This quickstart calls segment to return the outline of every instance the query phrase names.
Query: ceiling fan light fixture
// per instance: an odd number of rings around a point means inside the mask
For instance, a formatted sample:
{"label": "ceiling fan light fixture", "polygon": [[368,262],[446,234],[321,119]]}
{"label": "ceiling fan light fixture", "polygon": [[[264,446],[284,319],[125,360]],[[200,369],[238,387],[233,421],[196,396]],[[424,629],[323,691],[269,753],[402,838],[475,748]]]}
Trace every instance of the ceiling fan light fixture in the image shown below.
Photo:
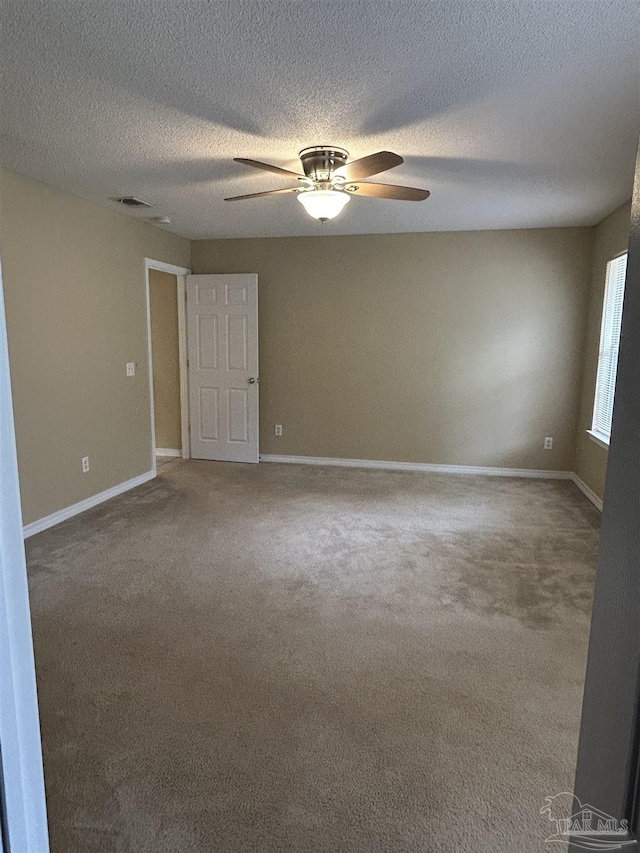
{"label": "ceiling fan light fixture", "polygon": [[305,209],[308,214],[324,223],[328,220],[336,217],[350,200],[350,196],[346,192],[333,189],[316,189],[302,192],[298,195],[298,199]]}
{"label": "ceiling fan light fixture", "polygon": [[366,197],[405,201],[423,201],[431,195],[428,190],[391,184],[372,182],[365,179],[402,164],[403,158],[391,151],[382,151],[348,162],[348,151],[334,146],[313,146],[302,150],[299,154],[304,174],[297,173],[277,166],[246,158],[233,158],[239,163],[297,180],[297,186],[257,192],[230,197],[225,201],[240,201],[291,193],[295,193],[309,215],[323,223],[339,215],[353,194]]}

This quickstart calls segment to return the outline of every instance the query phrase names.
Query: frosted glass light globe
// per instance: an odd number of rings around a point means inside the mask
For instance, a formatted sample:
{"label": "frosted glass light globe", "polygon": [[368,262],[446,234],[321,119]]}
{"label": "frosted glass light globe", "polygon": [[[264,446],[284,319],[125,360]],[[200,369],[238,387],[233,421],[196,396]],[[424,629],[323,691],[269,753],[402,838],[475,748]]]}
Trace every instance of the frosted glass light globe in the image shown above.
{"label": "frosted glass light globe", "polygon": [[350,198],[347,192],[330,189],[322,189],[318,190],[311,190],[300,193],[297,197],[309,215],[323,222],[333,218],[338,215],[350,200]]}

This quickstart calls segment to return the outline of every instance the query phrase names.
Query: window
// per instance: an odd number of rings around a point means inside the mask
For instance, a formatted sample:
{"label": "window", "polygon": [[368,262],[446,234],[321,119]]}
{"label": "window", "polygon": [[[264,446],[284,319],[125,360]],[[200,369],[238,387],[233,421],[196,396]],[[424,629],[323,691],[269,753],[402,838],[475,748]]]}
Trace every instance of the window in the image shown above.
{"label": "window", "polygon": [[595,398],[591,433],[594,438],[604,444],[608,445],[610,437],[621,325],[627,257],[625,253],[607,262],[607,267],[596,384]]}

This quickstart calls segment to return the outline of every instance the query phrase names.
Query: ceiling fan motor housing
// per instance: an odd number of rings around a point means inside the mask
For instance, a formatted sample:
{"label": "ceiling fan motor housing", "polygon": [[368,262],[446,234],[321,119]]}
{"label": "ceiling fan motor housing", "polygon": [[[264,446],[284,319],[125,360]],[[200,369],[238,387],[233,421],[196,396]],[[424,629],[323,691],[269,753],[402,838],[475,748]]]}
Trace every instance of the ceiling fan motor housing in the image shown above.
{"label": "ceiling fan motor housing", "polygon": [[302,150],[299,154],[305,174],[309,178],[315,181],[324,182],[330,181],[337,168],[346,164],[348,157],[348,152],[344,149],[333,146],[312,146]]}

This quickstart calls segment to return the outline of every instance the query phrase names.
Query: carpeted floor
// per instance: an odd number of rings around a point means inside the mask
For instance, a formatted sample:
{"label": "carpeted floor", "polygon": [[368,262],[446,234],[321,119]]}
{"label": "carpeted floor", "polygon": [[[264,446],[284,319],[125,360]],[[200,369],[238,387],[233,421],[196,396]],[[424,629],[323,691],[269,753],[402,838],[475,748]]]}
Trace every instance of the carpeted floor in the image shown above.
{"label": "carpeted floor", "polygon": [[391,853],[534,853],[545,850],[551,823],[538,813],[546,798],[572,786],[599,521],[599,514],[570,482],[469,477],[267,464],[256,466],[181,460],[162,467],[158,479],[27,541],[50,823],[53,853]]}

